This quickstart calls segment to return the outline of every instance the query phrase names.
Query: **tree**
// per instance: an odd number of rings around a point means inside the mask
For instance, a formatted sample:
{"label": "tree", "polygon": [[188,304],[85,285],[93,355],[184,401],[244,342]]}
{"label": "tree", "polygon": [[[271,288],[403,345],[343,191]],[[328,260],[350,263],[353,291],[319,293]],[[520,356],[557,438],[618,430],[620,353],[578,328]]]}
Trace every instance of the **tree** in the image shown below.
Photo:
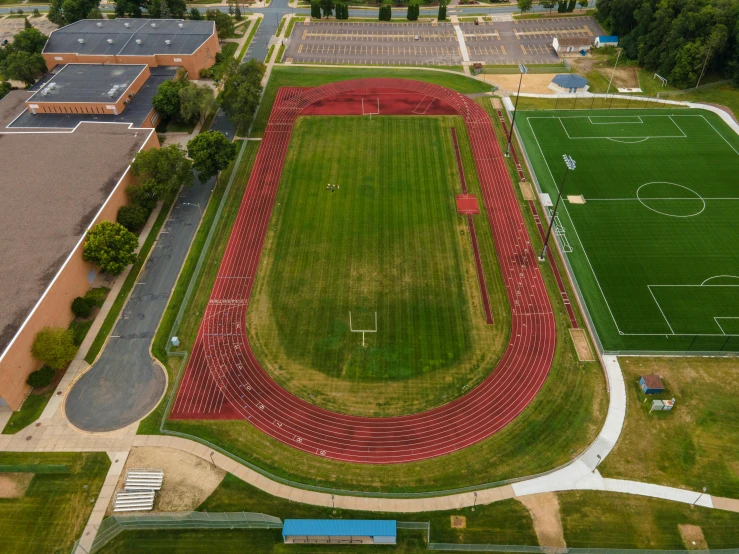
{"label": "tree", "polygon": [[87,14],[86,19],[104,19],[103,15],[99,8],[95,7]]}
{"label": "tree", "polygon": [[54,23],[61,26],[70,24],[85,18],[89,12],[98,6],[100,0],[51,0],[48,15],[48,19]]}
{"label": "tree", "polygon": [[410,21],[415,21],[418,19],[420,11],[419,5],[415,4],[416,5],[409,5],[408,8],[407,19]]}
{"label": "tree", "polygon": [[190,10],[189,15],[189,19],[192,20],[201,20],[204,18],[203,17],[201,13],[196,7],[192,7]]}
{"label": "tree", "polygon": [[150,17],[156,19],[160,18],[164,19],[177,18],[184,18],[187,11],[187,8],[184,0],[151,0],[148,7],[148,13]]}
{"label": "tree", "polygon": [[156,188],[153,183],[142,183],[137,185],[129,185],[126,189],[126,193],[132,205],[136,205],[140,206],[146,210],[148,216],[156,206],[157,201]]}
{"label": "tree", "polygon": [[146,223],[150,212],[145,207],[138,204],[123,205],[118,209],[116,221],[130,231],[135,232],[141,229]]}
{"label": "tree", "polygon": [[[135,262],[136,258],[134,252],[138,245],[138,238],[132,233],[120,224],[107,221],[102,221],[87,232],[83,248],[83,259],[99,266],[102,271],[111,275],[118,275],[129,265]],[[47,360],[41,360],[51,365]]]}
{"label": "tree", "polygon": [[190,122],[197,121],[202,125],[209,114],[214,112],[217,108],[217,101],[212,88],[205,85],[198,86],[194,83],[189,83],[186,87],[182,88],[179,93],[180,99],[180,118],[184,121]]}
{"label": "tree", "polygon": [[142,11],[148,4],[148,0],[116,0],[115,13],[117,17],[123,17],[127,15],[131,17],[138,18],[142,17]]}
{"label": "tree", "polygon": [[391,21],[392,14],[392,10],[390,5],[384,5],[379,8],[379,15],[378,17],[380,21]]}
{"label": "tree", "polygon": [[48,39],[49,38],[34,27],[29,27],[17,33],[13,38],[10,48],[14,51],[23,51],[32,54],[41,53]]}
{"label": "tree", "polygon": [[234,144],[220,132],[216,131],[207,131],[198,135],[189,141],[187,147],[189,156],[193,161],[193,169],[198,172],[198,178],[201,183],[205,183],[212,177],[222,170],[226,168],[235,157],[236,153],[236,148]]}
{"label": "tree", "polygon": [[577,0],[569,0],[568,4],[567,5],[567,13],[569,13],[573,12],[576,6]]}
{"label": "tree", "polygon": [[192,162],[186,158],[185,150],[178,144],[173,144],[165,147],[140,151],[136,156],[131,166],[132,171],[141,183],[140,187],[144,187],[143,193],[147,196],[162,200],[171,200],[182,186],[189,186],[193,185]]}
{"label": "tree", "polygon": [[223,91],[219,97],[221,106],[230,120],[240,128],[245,128],[250,124],[260,100],[262,88],[261,83],[265,70],[265,66],[257,60],[252,59],[246,63],[239,65],[236,70],[226,75]]}
{"label": "tree", "polygon": [[566,13],[568,0],[557,0],[557,5],[558,13]]}
{"label": "tree", "polygon": [[311,2],[311,18],[314,19],[321,19],[321,13],[319,1],[315,0]]}
{"label": "tree", "polygon": [[76,297],[73,301],[71,305],[71,309],[75,316],[84,319],[88,318],[92,312],[93,304],[84,297]]}
{"label": "tree", "polygon": [[587,8],[589,4],[589,0],[578,0],[578,4],[582,9],[586,9]]}
{"label": "tree", "polygon": [[45,365],[40,369],[29,374],[26,383],[35,389],[40,389],[49,385],[53,382],[56,372],[55,370],[47,365]]}
{"label": "tree", "polygon": [[548,9],[550,14],[557,3],[556,0],[540,0],[540,4],[543,9]]}
{"label": "tree", "polygon": [[343,3],[337,3],[335,7],[335,16],[337,20],[347,20],[349,17],[349,9],[347,4]]}
{"label": "tree", "polygon": [[159,85],[157,92],[152,99],[152,104],[163,117],[168,118],[176,118],[180,116],[181,109],[179,92],[189,85],[187,79],[176,79],[169,81],[165,81]]}
{"label": "tree", "polygon": [[10,83],[6,81],[2,81],[1,83],[0,81],[0,99],[4,98],[12,89]]}
{"label": "tree", "polygon": [[7,78],[21,81],[30,86],[35,83],[36,79],[40,76],[45,73],[47,69],[45,61],[42,55],[37,53],[32,54],[24,51],[11,51],[0,64],[0,72]]}
{"label": "tree", "polygon": [[533,0],[518,0],[517,3],[519,9],[521,14],[528,11],[532,9],[533,4]]}
{"label": "tree", "polygon": [[218,38],[222,40],[232,35],[235,27],[232,17],[226,13],[213,9],[209,9],[206,13],[206,19],[214,21],[215,23]]}
{"label": "tree", "polygon": [[447,12],[446,3],[442,1],[439,6],[438,13],[438,21],[442,21],[446,20],[446,14]]}
{"label": "tree", "polygon": [[41,329],[36,335],[31,350],[33,357],[55,370],[61,369],[73,360],[76,354],[78,348],[74,343],[74,336],[72,331],[67,329],[55,327],[48,327]]}
{"label": "tree", "polygon": [[322,12],[323,17],[330,17],[333,13],[334,5],[333,0],[319,0],[319,2]]}

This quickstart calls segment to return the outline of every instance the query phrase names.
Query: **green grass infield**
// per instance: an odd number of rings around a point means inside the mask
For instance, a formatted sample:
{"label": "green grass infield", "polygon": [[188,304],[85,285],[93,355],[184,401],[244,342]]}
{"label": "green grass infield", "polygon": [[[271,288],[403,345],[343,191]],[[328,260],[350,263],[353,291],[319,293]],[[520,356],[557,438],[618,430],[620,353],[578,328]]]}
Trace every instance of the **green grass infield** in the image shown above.
{"label": "green grass infield", "polygon": [[735,231],[739,198],[735,186],[736,167],[739,160],[739,138],[715,113],[699,110],[657,110],[613,110],[573,112],[522,112],[516,122],[541,188],[554,203],[565,172],[564,153],[574,157],[578,167],[568,174],[555,226],[605,351],[616,352],[739,351],[739,238]]}

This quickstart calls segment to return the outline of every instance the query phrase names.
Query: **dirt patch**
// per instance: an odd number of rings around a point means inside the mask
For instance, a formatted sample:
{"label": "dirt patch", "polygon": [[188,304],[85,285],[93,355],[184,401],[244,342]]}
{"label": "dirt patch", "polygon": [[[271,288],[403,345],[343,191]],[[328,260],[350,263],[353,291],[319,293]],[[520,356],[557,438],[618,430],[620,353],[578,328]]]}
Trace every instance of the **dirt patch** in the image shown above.
{"label": "dirt patch", "polygon": [[686,549],[691,550],[708,550],[708,546],[703,534],[702,529],[698,526],[687,524],[679,524],[678,527],[679,531]]}
{"label": "dirt patch", "polygon": [[566,547],[560,515],[558,499],[556,493],[541,493],[543,494],[528,495],[517,498],[528,510],[532,518],[539,545],[543,547],[555,547],[562,548]]}
{"label": "dirt patch", "polygon": [[527,201],[535,200],[534,194],[530,183],[526,182],[520,182],[519,184],[523,199]]}
{"label": "dirt patch", "polygon": [[579,361],[592,361],[595,359],[592,352],[584,329],[570,329],[570,334],[574,344],[578,357]]}
{"label": "dirt patch", "polygon": [[614,72],[612,68],[608,67],[599,67],[598,72],[607,80],[611,81],[611,75],[614,75],[611,82],[613,87],[618,88],[639,88],[640,85],[636,68],[632,67],[619,67]]}
{"label": "dirt patch", "polygon": [[493,97],[495,98],[491,98],[492,107],[496,110],[502,109],[501,108],[501,103],[499,98]]}
{"label": "dirt patch", "polygon": [[33,473],[0,473],[0,498],[8,499],[11,498],[20,498],[24,496],[26,491],[32,480],[34,475]]}
{"label": "dirt patch", "polygon": [[[0,19],[0,41],[7,40],[12,42],[14,35],[23,30],[25,25],[24,18],[15,18],[11,19]],[[32,17],[30,12],[28,12],[28,20],[31,25],[39,29],[43,34],[48,35],[54,30],[58,28],[57,24],[52,23],[44,16],[36,18]]]}
{"label": "dirt patch", "polygon": [[461,529],[465,529],[466,527],[466,517],[464,516],[458,516],[454,515],[449,517],[451,517],[451,526],[452,528]]}
{"label": "dirt patch", "polygon": [[583,195],[568,195],[567,197],[568,201],[572,204],[585,204],[586,202]]}
{"label": "dirt patch", "polygon": [[[130,453],[116,487],[116,490],[123,490],[126,470],[137,468],[161,468],[164,472],[163,488],[157,493],[154,507],[156,511],[188,511],[193,510],[205,500],[211,494],[224,478],[226,472],[217,468],[212,464],[194,455],[170,448],[139,447],[132,449]],[[112,513],[112,499],[111,504],[108,508],[108,513]]]}
{"label": "dirt patch", "polygon": [[[549,85],[556,74],[527,74],[523,79],[521,83],[521,92],[526,93],[556,95],[555,91],[549,88]],[[478,76],[488,83],[493,84],[499,88],[501,93],[505,92],[513,94],[517,92],[520,79],[520,74],[483,74]]]}

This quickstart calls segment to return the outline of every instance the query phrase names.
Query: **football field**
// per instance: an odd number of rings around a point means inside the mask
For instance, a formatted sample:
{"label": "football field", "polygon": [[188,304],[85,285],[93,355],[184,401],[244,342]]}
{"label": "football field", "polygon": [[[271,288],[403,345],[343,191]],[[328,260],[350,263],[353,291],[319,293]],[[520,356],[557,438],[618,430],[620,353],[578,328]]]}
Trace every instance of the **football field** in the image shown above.
{"label": "football field", "polygon": [[535,111],[519,113],[516,123],[545,202],[554,204],[566,169],[562,157],[565,153],[575,159],[577,167],[567,175],[554,229],[571,267],[604,351],[695,352],[739,351],[739,137],[718,116],[704,110],[680,110]]}

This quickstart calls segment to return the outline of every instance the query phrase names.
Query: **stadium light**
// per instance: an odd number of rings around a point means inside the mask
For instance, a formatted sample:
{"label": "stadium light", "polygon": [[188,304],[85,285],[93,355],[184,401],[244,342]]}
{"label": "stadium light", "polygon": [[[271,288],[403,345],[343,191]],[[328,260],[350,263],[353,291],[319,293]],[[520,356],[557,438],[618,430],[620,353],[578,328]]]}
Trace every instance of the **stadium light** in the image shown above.
{"label": "stadium light", "polygon": [[562,183],[558,191],[558,195],[550,221],[549,229],[546,236],[541,254],[538,258],[540,262],[544,262],[546,258],[546,252],[548,241],[550,237],[552,229],[555,223],[557,210],[562,196],[567,175],[569,171],[574,171],[576,167],[576,161],[570,156],[564,153],[563,159],[566,166],[566,170],[562,180]]}
{"label": "stadium light", "polygon": [[505,157],[508,157],[510,155],[510,151],[513,131],[517,112],[517,106],[520,95],[520,90],[522,82],[522,76],[528,72],[528,68],[521,62],[518,66],[521,75],[520,78],[514,111],[511,124],[511,128],[509,134],[506,152],[505,153]]}

